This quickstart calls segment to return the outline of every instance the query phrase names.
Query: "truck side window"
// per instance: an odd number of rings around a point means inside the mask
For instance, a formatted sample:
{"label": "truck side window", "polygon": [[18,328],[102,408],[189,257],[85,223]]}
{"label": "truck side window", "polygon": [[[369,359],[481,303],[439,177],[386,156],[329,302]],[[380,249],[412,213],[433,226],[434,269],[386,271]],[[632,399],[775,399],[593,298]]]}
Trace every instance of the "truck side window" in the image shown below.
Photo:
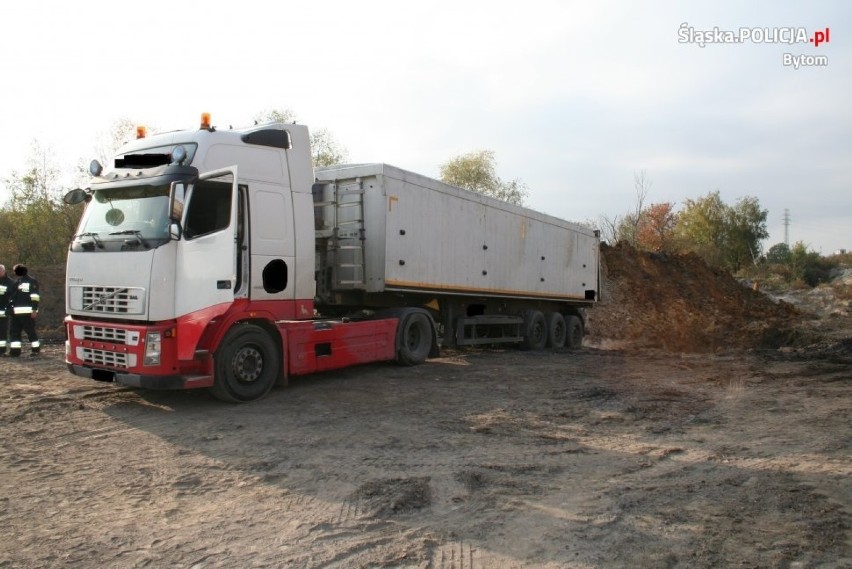
{"label": "truck side window", "polygon": [[188,240],[219,231],[229,226],[231,214],[231,200],[232,184],[209,180],[198,182],[193,188],[187,208],[184,233]]}

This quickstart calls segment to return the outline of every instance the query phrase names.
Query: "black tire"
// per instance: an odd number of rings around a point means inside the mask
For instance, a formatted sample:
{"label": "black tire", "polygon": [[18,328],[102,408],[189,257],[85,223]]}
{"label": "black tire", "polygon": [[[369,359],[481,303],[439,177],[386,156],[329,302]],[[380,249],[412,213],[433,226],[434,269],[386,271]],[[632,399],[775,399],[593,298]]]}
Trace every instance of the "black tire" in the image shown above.
{"label": "black tire", "polygon": [[573,315],[569,315],[565,317],[567,334],[566,345],[569,350],[581,349],[584,332],[582,321],[578,316]]}
{"label": "black tire", "polygon": [[278,378],[281,363],[279,353],[270,335],[260,327],[252,324],[236,324],[226,335],[215,354],[215,379],[211,392],[217,398],[226,402],[239,403],[260,399],[268,393]]}
{"label": "black tire", "polygon": [[426,313],[417,311],[408,313],[402,317],[397,337],[397,362],[402,365],[410,366],[422,364],[427,358],[432,348],[433,328],[430,317]]}
{"label": "black tire", "polygon": [[523,349],[530,350],[543,350],[547,342],[548,337],[547,330],[547,323],[544,316],[540,311],[534,310],[528,310],[523,313],[524,323],[524,331],[523,335],[524,339],[521,345]]}
{"label": "black tire", "polygon": [[565,347],[567,339],[567,328],[565,318],[559,312],[550,312],[547,316],[547,326],[548,340],[547,345],[551,348],[555,350],[561,349]]}

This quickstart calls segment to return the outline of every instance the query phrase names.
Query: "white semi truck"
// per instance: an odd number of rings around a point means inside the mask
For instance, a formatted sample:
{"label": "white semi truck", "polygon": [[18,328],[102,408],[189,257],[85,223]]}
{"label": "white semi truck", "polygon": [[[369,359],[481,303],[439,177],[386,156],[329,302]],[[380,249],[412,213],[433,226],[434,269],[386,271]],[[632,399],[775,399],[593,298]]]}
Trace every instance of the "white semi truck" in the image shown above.
{"label": "white semi truck", "polygon": [[308,128],[293,124],[267,124],[239,130],[217,130],[203,114],[200,129],[140,137],[122,147],[106,169],[93,161],[91,187],[68,192],[66,203],[88,202],[68,254],[66,280],[66,362],[72,374],[149,389],[210,388],[216,397],[233,403],[258,399],[287,377],[371,362],[391,360],[413,366],[438,353],[439,347],[510,342],[529,349],[580,347],[586,322],[585,310],[599,298],[599,239],[596,231],[384,164],[364,164],[312,169]]}

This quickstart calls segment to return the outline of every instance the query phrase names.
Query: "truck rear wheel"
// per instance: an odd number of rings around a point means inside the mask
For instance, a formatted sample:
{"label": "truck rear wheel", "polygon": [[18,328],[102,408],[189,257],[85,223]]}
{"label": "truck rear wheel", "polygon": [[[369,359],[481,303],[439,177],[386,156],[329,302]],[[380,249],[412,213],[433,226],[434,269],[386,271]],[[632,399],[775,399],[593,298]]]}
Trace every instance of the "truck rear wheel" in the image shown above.
{"label": "truck rear wheel", "polygon": [[211,391],[214,396],[221,400],[234,403],[248,402],[262,398],[270,391],[279,374],[280,360],[275,345],[269,335],[261,328],[252,324],[238,324],[228,331],[215,354],[215,379]]}
{"label": "truck rear wheel", "polygon": [[524,319],[524,329],[522,347],[528,350],[540,350],[544,349],[548,338],[547,331],[547,323],[542,312],[535,310],[526,310],[522,315]]}
{"label": "truck rear wheel", "polygon": [[565,319],[559,312],[550,312],[547,317],[547,323],[548,345],[553,349],[560,349],[565,346],[567,337],[567,331]]}
{"label": "truck rear wheel", "polygon": [[419,311],[413,311],[401,317],[400,329],[397,335],[397,362],[403,365],[411,366],[421,364],[427,359],[432,347],[432,333],[433,327],[427,314]]}
{"label": "truck rear wheel", "polygon": [[582,342],[584,333],[582,321],[576,315],[569,315],[565,317],[567,335],[566,344],[569,349],[573,350],[578,349],[582,346]]}

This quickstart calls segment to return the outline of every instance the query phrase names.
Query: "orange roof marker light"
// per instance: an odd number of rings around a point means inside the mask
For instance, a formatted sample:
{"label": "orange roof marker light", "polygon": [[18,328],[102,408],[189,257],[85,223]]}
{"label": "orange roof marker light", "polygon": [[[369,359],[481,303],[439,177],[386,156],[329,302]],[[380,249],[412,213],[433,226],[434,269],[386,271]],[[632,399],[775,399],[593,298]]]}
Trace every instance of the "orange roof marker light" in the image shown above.
{"label": "orange roof marker light", "polygon": [[147,135],[147,128],[144,126],[140,125],[136,127],[136,138],[139,139],[145,138]]}
{"label": "orange roof marker light", "polygon": [[211,130],[211,114],[206,112],[201,114],[201,120],[200,129],[207,130]]}

